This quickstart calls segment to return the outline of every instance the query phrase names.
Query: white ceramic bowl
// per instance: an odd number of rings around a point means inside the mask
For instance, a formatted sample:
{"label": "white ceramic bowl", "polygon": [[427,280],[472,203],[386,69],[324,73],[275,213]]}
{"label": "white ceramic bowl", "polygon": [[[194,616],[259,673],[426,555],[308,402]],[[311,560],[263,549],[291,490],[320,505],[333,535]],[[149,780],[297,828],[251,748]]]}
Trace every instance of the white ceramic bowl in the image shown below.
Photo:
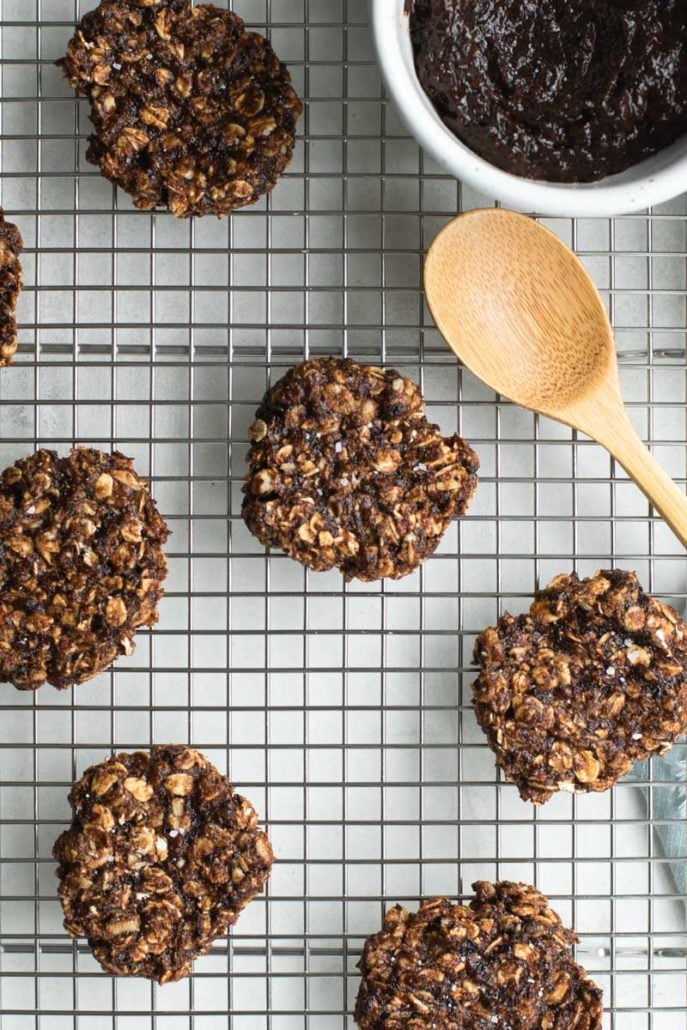
{"label": "white ceramic bowl", "polygon": [[409,130],[429,154],[452,175],[480,191],[518,210],[555,216],[606,216],[643,210],[687,191],[687,136],[657,154],[620,174],[589,184],[557,184],[527,179],[507,173],[481,158],[455,137],[441,120],[420,85],[415,72],[405,0],[373,0],[373,28],[378,57],[388,90]]}

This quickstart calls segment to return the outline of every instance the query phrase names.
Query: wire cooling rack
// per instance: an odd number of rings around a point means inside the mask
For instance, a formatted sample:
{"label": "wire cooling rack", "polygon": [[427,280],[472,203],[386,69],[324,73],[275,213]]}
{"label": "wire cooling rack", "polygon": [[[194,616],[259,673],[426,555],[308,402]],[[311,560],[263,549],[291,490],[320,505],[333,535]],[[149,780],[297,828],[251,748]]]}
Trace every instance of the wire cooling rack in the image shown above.
{"label": "wire cooling rack", "polygon": [[[668,784],[648,769],[649,790],[628,782],[599,797],[559,797],[537,813],[498,779],[469,704],[473,636],[505,609],[524,610],[536,584],[572,567],[585,575],[612,562],[637,570],[646,586],[683,609],[686,584],[685,554],[603,450],[564,428],[503,403],[456,365],[425,313],[421,288],[422,254],[438,229],[459,209],[490,202],[446,178],[407,136],[382,92],[373,56],[365,0],[243,0],[234,9],[270,33],[308,103],[295,162],[269,200],[226,221],[178,222],[166,215],[138,212],[84,161],[87,113],[52,66],[91,0],[2,0],[2,203],[26,239],[19,353],[13,367],[0,373],[0,460],[3,466],[42,445],[65,451],[75,442],[123,449],[153,479],[155,495],[173,530],[169,583],[159,625],[115,671],[71,692],[0,690],[0,1025],[3,1030],[182,1030],[351,1027],[360,944],[396,900],[415,906],[420,895],[468,893],[473,879],[503,877],[535,882],[580,934],[579,956],[606,990],[606,1027],[615,1030],[684,1030],[687,1010],[687,911],[651,823],[657,796]],[[240,489],[250,418],[268,382],[304,356],[330,353],[391,364],[421,381],[433,415],[448,433],[458,427],[480,452],[483,479],[468,516],[450,529],[438,553],[415,575],[396,583],[343,586],[338,574],[309,574],[278,554],[267,556],[240,520]],[[164,988],[109,977],[62,930],[50,849],[68,815],[67,792],[72,779],[111,751],[189,740],[229,774],[265,817],[278,856],[266,898],[253,902],[229,938],[196,964],[193,978]],[[581,254],[611,307],[621,359],[623,390],[636,425],[673,476],[685,482],[685,387],[687,209],[684,197],[643,216],[548,223]]]}

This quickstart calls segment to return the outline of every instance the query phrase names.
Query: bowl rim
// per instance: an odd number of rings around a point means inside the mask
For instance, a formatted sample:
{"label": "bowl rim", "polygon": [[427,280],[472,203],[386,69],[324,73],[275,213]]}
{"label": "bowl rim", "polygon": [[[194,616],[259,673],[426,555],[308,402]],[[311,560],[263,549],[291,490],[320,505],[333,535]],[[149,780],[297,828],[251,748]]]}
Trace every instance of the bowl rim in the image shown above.
{"label": "bowl rim", "polygon": [[407,128],[429,154],[450,174],[483,193],[520,210],[558,217],[607,216],[635,213],[677,197],[687,190],[687,136],[623,173],[593,183],[579,184],[558,184],[516,176],[497,167],[481,157],[455,136],[439,117],[417,79],[412,60],[408,60],[410,42],[408,29],[411,0],[372,0],[372,29],[378,59],[387,88]]}

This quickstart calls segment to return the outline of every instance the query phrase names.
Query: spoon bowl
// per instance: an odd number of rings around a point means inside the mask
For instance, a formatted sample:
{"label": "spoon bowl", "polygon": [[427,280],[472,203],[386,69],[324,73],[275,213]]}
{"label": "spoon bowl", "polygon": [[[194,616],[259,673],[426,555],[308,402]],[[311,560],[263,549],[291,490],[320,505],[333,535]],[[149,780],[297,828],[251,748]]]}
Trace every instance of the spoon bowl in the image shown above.
{"label": "spoon bowl", "polygon": [[439,233],[428,252],[424,275],[426,298],[438,328],[463,364],[495,391],[514,402],[580,430],[606,447],[636,482],[683,543],[687,546],[687,498],[656,462],[634,431],[621,398],[613,333],[605,307],[595,285],[576,255],[554,234],[529,217],[500,209],[480,209],[458,216]]}
{"label": "spoon bowl", "polygon": [[499,393],[527,407],[558,418],[562,407],[572,405],[605,379],[616,363],[611,325],[602,302],[587,273],[571,251],[555,235],[531,219],[500,209],[474,210],[455,219],[441,231],[430,249],[424,273],[428,302],[440,330],[467,366]]}

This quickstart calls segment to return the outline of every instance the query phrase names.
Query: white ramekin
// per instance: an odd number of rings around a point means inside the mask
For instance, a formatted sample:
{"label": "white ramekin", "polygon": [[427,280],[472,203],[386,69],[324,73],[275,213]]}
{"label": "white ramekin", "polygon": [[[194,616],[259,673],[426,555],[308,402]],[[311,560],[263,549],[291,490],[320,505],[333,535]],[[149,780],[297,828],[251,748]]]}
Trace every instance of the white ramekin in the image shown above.
{"label": "white ramekin", "polygon": [[429,154],[452,175],[483,193],[519,210],[554,216],[606,216],[640,211],[673,198],[687,190],[687,135],[672,146],[622,173],[591,184],[556,184],[526,179],[503,171],[478,156],[456,138],[440,119],[421,87],[416,75],[409,32],[408,0],[373,0],[373,29],[378,57],[388,90],[409,130]]}

